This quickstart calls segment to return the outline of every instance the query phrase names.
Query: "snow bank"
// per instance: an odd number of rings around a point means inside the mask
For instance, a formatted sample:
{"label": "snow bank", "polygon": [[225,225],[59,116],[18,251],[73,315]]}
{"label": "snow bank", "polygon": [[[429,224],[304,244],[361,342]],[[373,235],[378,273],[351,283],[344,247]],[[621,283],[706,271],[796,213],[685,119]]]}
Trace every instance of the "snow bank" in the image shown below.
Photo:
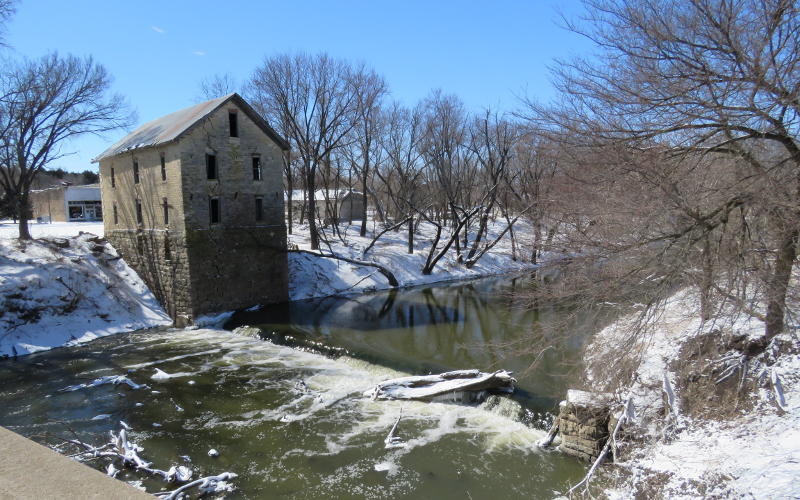
{"label": "snow bank", "polygon": [[[770,390],[760,389],[754,409],[722,421],[693,418],[683,414],[677,404],[675,434],[666,439],[657,439],[636,451],[624,467],[631,474],[625,484],[607,492],[610,498],[629,498],[636,485],[659,489],[662,497],[677,498],[736,497],[741,498],[800,498],[800,405],[800,345],[795,328],[789,327],[792,332],[777,337],[772,344],[782,343],[784,349],[768,349],[776,358],[769,368],[780,376],[785,392],[785,411],[778,407]],[[599,332],[588,349],[590,364],[604,354],[624,347],[642,359],[630,389],[640,426],[651,436],[659,436],[658,420],[663,423],[664,405],[662,393],[666,380],[679,393],[671,363],[678,358],[682,345],[696,336],[722,327],[731,333],[755,338],[762,334],[764,326],[761,321],[744,316],[719,318],[714,324],[702,325],[696,313],[697,296],[685,290],[669,299],[662,314],[651,324],[643,338],[633,345],[624,333],[636,316],[629,316]],[[602,366],[597,371],[587,373],[596,382],[600,381]]]}
{"label": "snow bank", "polygon": [[[86,234],[63,240],[36,240],[22,244],[7,237],[0,238],[0,356],[22,355],[52,348],[86,342],[106,335],[171,324],[171,320],[139,277],[118,255],[112,247],[93,235]],[[41,226],[54,230],[50,235],[79,230],[77,225],[71,226],[66,225],[31,225],[34,230]],[[65,249],[56,245],[69,244]]]}
{"label": "snow bank", "polygon": [[[78,236],[80,232],[85,232],[92,233],[101,237],[104,236],[104,229],[103,222],[62,222],[44,223],[40,224],[32,220],[29,224],[29,230],[33,238],[58,237],[68,238]],[[0,240],[6,240],[18,237],[18,225],[10,220],[2,220],[0,223]]]}
{"label": "snow bank", "polygon": [[[391,231],[383,235],[365,257],[362,252],[372,241],[372,235],[382,229],[370,223],[367,237],[359,237],[360,221],[350,225],[344,224],[340,225],[342,238],[335,237],[330,229],[325,230],[331,247],[321,243],[321,250],[327,254],[333,253],[339,256],[357,260],[375,262],[389,269],[395,276],[402,287],[438,282],[464,279],[529,270],[533,267],[518,249],[516,262],[513,258],[511,238],[507,233],[471,270],[457,262],[455,250],[451,248],[447,255],[440,260],[431,275],[423,276],[422,272],[435,230],[431,224],[421,223],[415,238],[414,254],[407,254],[407,229],[403,228],[397,232]],[[373,267],[360,266],[302,253],[289,253],[289,290],[290,300],[300,300],[315,297],[354,293],[390,288],[385,277]],[[311,249],[308,225],[295,225],[288,241],[290,248]],[[505,223],[499,221],[490,225],[489,240],[493,240],[505,227]],[[514,230],[521,234],[530,234],[523,222],[517,222]],[[527,248],[530,238],[517,243],[520,247]],[[443,231],[440,247],[446,243],[447,231]]]}

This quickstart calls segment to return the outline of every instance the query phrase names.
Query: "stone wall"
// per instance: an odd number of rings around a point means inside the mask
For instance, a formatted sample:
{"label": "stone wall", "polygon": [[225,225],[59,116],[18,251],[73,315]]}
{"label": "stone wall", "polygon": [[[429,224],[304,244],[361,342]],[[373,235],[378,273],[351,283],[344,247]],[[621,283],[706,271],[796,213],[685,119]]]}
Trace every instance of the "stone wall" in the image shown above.
{"label": "stone wall", "polygon": [[[101,160],[100,167],[106,237],[141,276],[171,316],[180,323],[190,323],[201,314],[247,307],[256,304],[288,301],[288,271],[282,183],[282,151],[234,100],[229,100],[208,116],[195,124],[176,141],[137,150]],[[217,175],[215,179],[207,179],[206,154],[213,154],[216,159]],[[213,224],[210,219],[210,198],[218,199],[221,219]],[[230,137],[229,116],[230,112],[237,113],[238,137]],[[261,166],[261,176],[254,176],[253,158],[258,158]],[[143,222],[137,223],[136,199],[141,203]],[[168,201],[169,222],[165,220],[163,206],[164,199]],[[133,162],[138,164],[139,182],[134,181]],[[162,177],[161,156],[165,161],[166,179]],[[257,216],[256,201],[262,205],[261,217]],[[164,252],[168,245],[170,256]]]}
{"label": "stone wall", "polygon": [[285,225],[263,227],[215,228],[209,230],[187,231],[187,246],[189,255],[194,315],[248,307],[257,304],[288,302],[288,261],[285,244],[286,238]]}
{"label": "stone wall", "polygon": [[182,235],[162,230],[114,230],[106,234],[106,239],[111,243],[130,266],[136,271],[178,326],[189,324],[194,316],[191,289],[190,271],[185,239]]}
{"label": "stone wall", "polygon": [[597,394],[574,390],[569,390],[567,400],[561,402],[557,423],[561,441],[559,448],[562,452],[587,460],[594,460],[600,453],[609,435],[610,407],[611,396],[604,394]]}

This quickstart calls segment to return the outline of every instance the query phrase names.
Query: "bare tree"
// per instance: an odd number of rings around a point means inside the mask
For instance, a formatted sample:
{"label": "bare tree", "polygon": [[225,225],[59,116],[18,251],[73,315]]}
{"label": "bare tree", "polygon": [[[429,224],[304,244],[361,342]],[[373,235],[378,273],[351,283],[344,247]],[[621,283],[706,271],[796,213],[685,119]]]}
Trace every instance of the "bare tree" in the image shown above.
{"label": "bare tree", "polygon": [[420,143],[423,131],[422,113],[419,107],[410,110],[395,102],[384,114],[385,125],[381,139],[381,146],[387,158],[382,167],[375,170],[382,183],[394,215],[394,221],[407,223],[407,253],[412,254],[414,250],[415,217],[423,198],[420,189],[424,171],[421,164]]}
{"label": "bare tree", "polygon": [[218,73],[210,77],[205,78],[200,82],[199,89],[199,94],[196,100],[199,102],[213,99],[227,95],[238,91],[239,86],[235,78],[229,73],[220,74]]}
{"label": "bare tree", "polygon": [[301,167],[307,193],[307,207],[312,249],[319,249],[319,237],[316,219],[317,209],[314,194],[319,166],[337,149],[341,147],[356,124],[355,115],[358,103],[358,95],[352,76],[352,68],[346,63],[324,54],[315,55],[299,54],[294,56],[282,55],[267,58],[261,66],[254,71],[248,86],[248,93],[258,109],[273,122],[283,124]]}
{"label": "bare tree", "polygon": [[388,94],[388,89],[384,79],[373,71],[362,66],[356,70],[352,76],[357,98],[356,116],[357,124],[353,131],[354,135],[354,147],[351,156],[351,162],[360,174],[361,188],[363,198],[360,235],[364,238],[367,229],[368,183],[372,170],[380,161],[380,156],[382,152],[378,139],[382,126],[381,101]]}
{"label": "bare tree", "polygon": [[498,206],[503,202],[502,192],[510,188],[516,179],[509,176],[510,171],[509,167],[516,143],[519,139],[519,131],[517,126],[487,109],[481,116],[475,117],[469,128],[469,137],[468,146],[480,166],[479,175],[480,183],[476,185],[477,191],[482,192],[478,226],[465,259],[465,265],[471,269],[513,226],[514,220],[507,219],[507,227],[492,240],[488,241],[489,220],[498,209],[507,215],[505,207]]}
{"label": "bare tree", "polygon": [[[672,248],[693,249],[715,261],[714,246],[704,244],[706,237],[730,224],[735,215],[740,221],[742,247],[762,256],[756,273],[743,273],[738,269],[721,269],[718,276],[760,277],[760,297],[766,304],[765,337],[767,341],[783,330],[789,281],[796,257],[800,223],[800,54],[800,10],[789,0],[683,0],[664,4],[642,0],[587,0],[587,23],[568,27],[593,39],[602,52],[594,61],[578,59],[562,64],[554,76],[562,99],[549,107],[529,102],[530,119],[544,131],[560,130],[559,138],[575,149],[598,148],[607,152],[613,148],[621,164],[631,167],[624,177],[646,181],[640,185],[659,186],[659,191],[676,209],[672,218],[628,238],[627,248],[661,248],[660,256],[673,255]],[[709,161],[699,161],[700,156],[716,160],[710,163],[719,167],[721,155],[732,158],[725,190],[716,189],[710,205],[706,200],[693,200],[685,195],[698,191],[675,181],[674,172],[695,173],[694,166],[708,167]],[[600,233],[599,222],[588,232]],[[635,156],[652,160],[650,166]],[[770,189],[770,196],[758,195]]]}
{"label": "bare tree", "polygon": [[94,62],[91,58],[63,57],[52,54],[37,60],[25,61],[3,70],[0,94],[0,183],[10,201],[19,208],[19,239],[32,239],[27,225],[30,217],[29,196],[31,186],[38,173],[53,161],[66,155],[62,150],[66,141],[81,135],[102,133],[128,125],[133,119],[120,95],[109,94],[111,79],[104,67]]}
{"label": "bare tree", "polygon": [[5,30],[5,26],[9,19],[12,17],[16,10],[15,5],[17,0],[0,0],[0,47],[6,46],[4,39]]}

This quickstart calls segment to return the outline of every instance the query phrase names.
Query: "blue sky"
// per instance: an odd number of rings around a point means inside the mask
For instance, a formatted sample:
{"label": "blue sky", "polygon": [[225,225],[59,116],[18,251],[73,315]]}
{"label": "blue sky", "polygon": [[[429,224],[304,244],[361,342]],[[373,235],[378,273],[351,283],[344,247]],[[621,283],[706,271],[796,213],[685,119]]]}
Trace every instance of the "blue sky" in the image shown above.
{"label": "blue sky", "polygon": [[[327,52],[333,56],[369,64],[387,79],[393,98],[411,106],[435,88],[459,95],[472,111],[489,106],[503,110],[515,109],[521,94],[546,100],[553,95],[547,67],[554,59],[591,53],[591,45],[584,39],[559,27],[559,12],[573,17],[582,11],[578,0],[481,1],[357,1],[209,2],[205,1],[21,0],[6,30],[7,57],[38,57],[50,51],[93,57],[114,75],[114,91],[123,95],[137,112],[140,124],[197,102],[200,81],[217,73],[229,73],[242,82],[265,57],[283,52]],[[103,138],[89,137],[65,145],[64,152],[75,152],[51,165],[73,171],[96,167],[89,161],[126,132],[119,131]]]}

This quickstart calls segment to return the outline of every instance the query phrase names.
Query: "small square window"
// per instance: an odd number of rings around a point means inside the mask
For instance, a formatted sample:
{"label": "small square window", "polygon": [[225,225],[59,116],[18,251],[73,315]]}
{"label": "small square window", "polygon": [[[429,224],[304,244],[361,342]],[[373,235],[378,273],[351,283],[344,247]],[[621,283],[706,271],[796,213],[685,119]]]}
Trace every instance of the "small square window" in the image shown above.
{"label": "small square window", "polygon": [[219,199],[215,197],[211,197],[209,200],[209,212],[210,220],[209,218],[211,224],[215,224],[220,222],[220,208]]}
{"label": "small square window", "polygon": [[216,156],[212,154],[206,154],[206,161],[207,179],[212,180],[217,179],[217,173]]}
{"label": "small square window", "polygon": [[133,169],[134,183],[137,184],[140,182],[139,167],[138,160],[134,159],[133,162]]}
{"label": "small square window", "polygon": [[255,220],[258,221],[263,221],[264,217],[263,216],[263,197],[259,196],[258,195],[255,199]]}
{"label": "small square window", "polygon": [[166,169],[165,154],[161,152],[160,156],[160,160],[161,174],[162,181],[166,181],[167,177]]}
{"label": "small square window", "polygon": [[229,112],[229,129],[230,137],[238,137],[238,129],[237,112]]}
{"label": "small square window", "polygon": [[252,166],[253,180],[259,181],[262,180],[262,170],[261,166],[260,157],[254,156],[252,159]]}

